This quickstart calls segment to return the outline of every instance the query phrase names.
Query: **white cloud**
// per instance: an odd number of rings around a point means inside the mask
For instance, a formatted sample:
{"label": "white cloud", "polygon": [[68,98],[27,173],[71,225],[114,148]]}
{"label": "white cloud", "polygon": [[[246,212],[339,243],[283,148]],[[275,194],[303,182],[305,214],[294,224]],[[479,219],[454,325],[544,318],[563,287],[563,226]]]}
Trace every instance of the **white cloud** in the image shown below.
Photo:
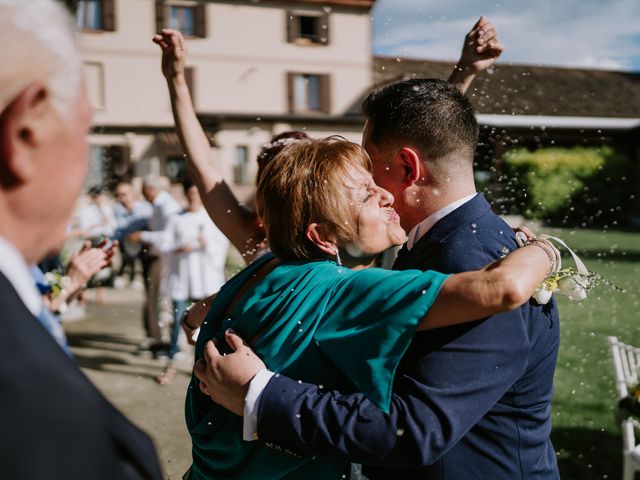
{"label": "white cloud", "polygon": [[622,63],[617,60],[609,58],[599,58],[591,56],[588,56],[575,60],[575,62],[565,64],[565,66],[572,67],[580,67],[593,69],[616,70],[627,70],[630,68],[628,64]]}
{"label": "white cloud", "polygon": [[496,26],[506,50],[501,61],[506,62],[596,68],[640,70],[640,2],[632,0],[545,0],[534,2],[527,0],[511,0],[506,4],[482,4],[469,0],[450,0],[446,2],[430,0],[379,0],[374,10],[375,52],[381,54],[447,60],[457,60],[464,35],[481,15],[485,14]]}

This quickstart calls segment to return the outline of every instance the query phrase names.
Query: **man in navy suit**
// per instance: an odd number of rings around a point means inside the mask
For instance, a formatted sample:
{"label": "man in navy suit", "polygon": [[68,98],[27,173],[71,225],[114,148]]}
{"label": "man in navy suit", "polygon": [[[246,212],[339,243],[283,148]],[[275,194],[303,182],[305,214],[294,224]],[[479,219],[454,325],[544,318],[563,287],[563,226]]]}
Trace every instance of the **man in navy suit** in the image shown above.
{"label": "man in navy suit", "polygon": [[28,267],[60,247],[87,172],[89,154],[86,135],[90,126],[91,113],[82,79],[82,64],[71,26],[73,22],[61,3],[53,0],[0,0],[0,211],[0,400],[0,476],[5,479],[66,479],[137,480],[162,478],[157,456],[149,437],[134,426],[100,394],[46,329],[47,316]]}
{"label": "man in navy suit", "polygon": [[[513,311],[477,322],[417,334],[397,373],[391,411],[387,416],[371,405],[364,395],[333,392],[260,369],[242,345],[234,355],[207,357],[207,371],[196,370],[214,400],[232,410],[245,413],[245,440],[254,437],[276,448],[299,454],[339,455],[364,464],[364,474],[371,479],[403,478],[462,480],[473,479],[555,479],[559,477],[554,449],[550,441],[553,380],[559,342],[559,318],[554,300],[544,307],[531,302]],[[394,265],[395,269],[420,268],[452,273],[477,269],[517,248],[511,228],[493,212],[484,198],[474,190],[473,164],[478,128],[472,106],[460,92],[445,81],[416,79],[392,84],[370,94],[362,106],[367,119],[362,142],[373,160],[375,182],[395,195],[394,205],[409,236]]]}

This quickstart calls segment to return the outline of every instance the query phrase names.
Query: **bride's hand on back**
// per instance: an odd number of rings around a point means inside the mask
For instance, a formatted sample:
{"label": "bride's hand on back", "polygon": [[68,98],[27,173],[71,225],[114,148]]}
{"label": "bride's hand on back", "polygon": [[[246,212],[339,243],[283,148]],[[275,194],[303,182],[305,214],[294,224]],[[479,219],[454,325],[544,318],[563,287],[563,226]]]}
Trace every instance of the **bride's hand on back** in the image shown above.
{"label": "bride's hand on back", "polygon": [[186,55],[187,51],[185,42],[182,34],[178,31],[170,29],[163,29],[152,38],[153,42],[160,46],[162,53],[162,61],[161,66],[163,74],[168,80],[184,74]]}

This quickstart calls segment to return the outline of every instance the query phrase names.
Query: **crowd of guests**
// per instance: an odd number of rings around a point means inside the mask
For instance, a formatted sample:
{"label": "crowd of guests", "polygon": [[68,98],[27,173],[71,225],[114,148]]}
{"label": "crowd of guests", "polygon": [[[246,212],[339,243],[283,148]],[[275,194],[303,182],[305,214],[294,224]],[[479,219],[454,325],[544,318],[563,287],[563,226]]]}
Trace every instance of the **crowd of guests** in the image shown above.
{"label": "crowd of guests", "polygon": [[[144,286],[145,293],[142,325],[145,335],[139,349],[151,351],[154,357],[168,358],[167,366],[157,379],[160,384],[170,383],[176,372],[174,360],[180,346],[180,318],[190,304],[206,298],[218,291],[225,281],[224,271],[229,242],[211,220],[203,207],[197,188],[187,179],[182,182],[182,197],[175,198],[169,191],[167,179],[154,175],[148,175],[142,179],[140,194],[130,181],[119,180],[111,191],[102,186],[91,186],[75,212],[67,234],[67,249],[72,252],[64,262],[56,256],[49,258],[38,267],[34,267],[34,272],[54,314],[69,318],[84,310],[85,299],[84,288],[96,289],[96,301],[104,303],[104,285],[117,288]],[[102,261],[88,270],[79,267],[87,264],[92,255],[98,255]],[[60,276],[64,282],[69,282],[66,288],[54,289]],[[61,328],[59,320],[51,323],[52,331],[59,332]]]}
{"label": "crowd of guests", "polygon": [[[163,475],[151,439],[122,416],[95,388],[73,362],[62,331],[51,326],[62,299],[70,298],[109,263],[119,247],[131,281],[139,257],[145,284],[144,328],[153,351],[167,350],[169,362],[158,382],[172,380],[180,323],[196,343],[194,370],[186,401],[186,421],[192,441],[193,463],[183,478],[348,478],[352,463],[363,463],[368,479],[417,478],[469,479],[559,478],[549,434],[553,375],[559,340],[558,313],[554,302],[541,306],[529,299],[542,280],[559,268],[559,254],[550,243],[524,230],[520,249],[511,230],[475,189],[472,166],[479,132],[473,108],[464,94],[475,74],[493,64],[502,51],[494,27],[482,17],[466,35],[462,55],[449,80],[417,79],[396,82],[369,93],[362,106],[366,119],[361,146],[341,138],[310,139],[298,131],[277,136],[261,150],[255,210],[238,202],[211,158],[210,144],[195,115],[185,76],[186,46],[181,33],[166,29],[153,38],[162,50],[162,66],[191,180],[184,185],[184,209],[157,176],[144,177],[139,200],[131,184],[122,181],[114,189],[115,204],[102,189],[90,189],[88,202],[77,211],[75,229],[68,224],[87,172],[90,111],[81,78],[81,61],[66,11],[54,0],[0,0],[0,43],[15,47],[0,50],[0,60],[12,74],[0,73],[0,313],[4,334],[0,339],[0,360],[14,368],[0,369],[0,461],[6,478],[160,479]],[[70,232],[85,242],[63,271],[60,291],[33,266],[57,250]],[[229,242],[240,250],[248,266],[224,285],[223,267]],[[162,295],[169,298],[174,312],[169,344],[165,346],[159,306]],[[391,271],[373,267],[372,260],[384,250],[403,245]]]}

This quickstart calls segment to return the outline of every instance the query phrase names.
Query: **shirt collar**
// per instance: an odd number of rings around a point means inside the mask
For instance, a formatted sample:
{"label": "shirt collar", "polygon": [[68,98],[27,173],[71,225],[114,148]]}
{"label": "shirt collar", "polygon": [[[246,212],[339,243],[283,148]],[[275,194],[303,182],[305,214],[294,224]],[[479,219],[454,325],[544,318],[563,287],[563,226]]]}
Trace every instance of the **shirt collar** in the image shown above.
{"label": "shirt collar", "polygon": [[42,309],[42,300],[24,257],[15,247],[0,235],[0,271],[8,280],[14,288],[24,304],[35,317],[38,317]]}
{"label": "shirt collar", "polygon": [[406,247],[407,245],[407,250],[411,250],[416,243],[440,220],[454,211],[475,197],[478,193],[473,193],[473,194],[463,197],[447,205],[429,216],[417,225],[409,232]]}

